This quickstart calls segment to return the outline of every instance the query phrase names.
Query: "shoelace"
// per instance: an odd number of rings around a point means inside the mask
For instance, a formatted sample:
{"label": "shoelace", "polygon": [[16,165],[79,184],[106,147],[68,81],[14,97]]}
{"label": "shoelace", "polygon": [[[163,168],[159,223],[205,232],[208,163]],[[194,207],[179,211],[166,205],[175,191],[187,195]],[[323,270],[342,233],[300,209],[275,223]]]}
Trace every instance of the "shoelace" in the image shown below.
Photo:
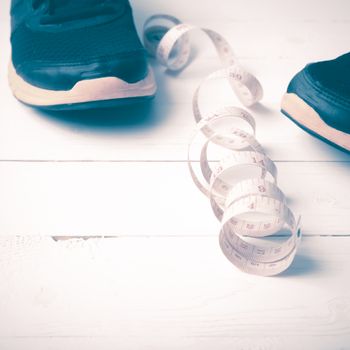
{"label": "shoelace", "polygon": [[124,2],[123,0],[32,0],[32,6],[34,10],[40,12],[42,16],[40,20],[41,24],[61,24],[67,22],[82,20],[88,18],[92,18],[97,16],[110,15],[116,14]]}

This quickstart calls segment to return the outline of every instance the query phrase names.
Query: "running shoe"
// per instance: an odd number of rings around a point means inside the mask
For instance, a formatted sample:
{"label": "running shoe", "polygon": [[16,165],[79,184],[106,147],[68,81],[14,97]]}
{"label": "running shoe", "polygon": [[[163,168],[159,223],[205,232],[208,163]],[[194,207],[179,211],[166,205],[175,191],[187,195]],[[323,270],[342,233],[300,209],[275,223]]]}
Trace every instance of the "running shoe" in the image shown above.
{"label": "running shoe", "polygon": [[292,79],[282,101],[282,112],[298,125],[311,134],[332,145],[345,151],[350,152],[350,52],[333,60],[314,63],[308,65]]}
{"label": "running shoe", "polygon": [[23,103],[40,108],[58,110],[84,109],[123,104],[151,98],[156,93],[156,84],[147,60],[147,54],[140,41],[134,23],[132,10],[128,0],[11,0],[11,37],[12,53],[9,68],[9,83],[15,97]]}

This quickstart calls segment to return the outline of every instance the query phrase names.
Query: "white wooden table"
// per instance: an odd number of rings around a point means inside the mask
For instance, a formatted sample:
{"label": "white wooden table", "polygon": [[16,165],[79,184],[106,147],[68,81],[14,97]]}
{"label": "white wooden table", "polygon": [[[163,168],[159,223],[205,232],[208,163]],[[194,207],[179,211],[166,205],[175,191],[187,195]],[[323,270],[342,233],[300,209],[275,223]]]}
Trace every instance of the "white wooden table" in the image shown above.
{"label": "white wooden table", "polygon": [[[309,136],[279,113],[279,101],[292,75],[310,61],[332,58],[349,50],[350,4],[348,0],[306,1],[254,0],[185,1],[133,0],[138,29],[150,14],[162,12],[175,15],[186,21],[217,30],[229,39],[243,63],[259,76],[265,87],[264,104],[253,111],[258,123],[258,138],[278,165],[280,184],[288,196],[291,208],[303,216],[303,241],[293,266],[279,278],[261,278],[243,274],[230,265],[219,249],[217,239],[219,227],[206,200],[192,183],[185,163],[187,142],[194,126],[191,114],[191,95],[199,80],[219,66],[214,51],[204,37],[197,36],[197,56],[192,66],[177,76],[169,75],[155,65],[159,91],[152,107],[139,106],[121,110],[68,115],[44,114],[23,106],[12,97],[6,82],[7,60],[10,54],[8,0],[2,0],[0,7],[0,350],[92,349],[149,350],[303,349],[330,350],[350,349],[350,185],[350,157]],[[56,242],[49,236],[98,236],[88,240],[77,239]],[[232,102],[232,94],[223,86],[218,95],[218,102]]]}

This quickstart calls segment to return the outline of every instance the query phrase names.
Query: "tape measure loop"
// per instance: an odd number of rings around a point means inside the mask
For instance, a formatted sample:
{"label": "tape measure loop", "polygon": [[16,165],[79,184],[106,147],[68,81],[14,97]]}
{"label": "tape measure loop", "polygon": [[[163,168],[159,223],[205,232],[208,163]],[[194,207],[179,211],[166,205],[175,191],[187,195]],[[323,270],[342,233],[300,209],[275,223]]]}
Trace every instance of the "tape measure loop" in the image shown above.
{"label": "tape measure loop", "polygon": [[[236,267],[248,273],[266,276],[273,276],[287,269],[293,261],[301,237],[300,226],[300,219],[296,222],[294,215],[287,205],[286,197],[277,185],[277,169],[273,161],[266,155],[264,150],[255,137],[256,123],[254,117],[247,111],[239,107],[227,106],[210,113],[202,113],[199,102],[201,90],[206,83],[215,79],[226,79],[239,100],[244,106],[249,107],[259,102],[263,96],[263,89],[258,79],[241,66],[228,42],[218,33],[210,29],[200,28],[180,22],[177,18],[166,15],[154,15],[147,20],[144,27],[144,44],[150,55],[154,57],[169,70],[178,71],[182,69],[189,63],[191,52],[190,33],[194,30],[200,30],[206,34],[213,44],[221,61],[223,68],[208,75],[198,86],[193,95],[192,104],[193,115],[196,123],[196,130],[189,144],[187,158],[190,174],[195,184],[209,199],[214,214],[221,223],[219,243],[224,254]],[[283,232],[288,234],[281,243],[272,245],[262,241],[256,242],[256,240]],[[213,147],[222,153],[218,159],[209,159],[209,150]],[[199,155],[199,171],[196,163]],[[196,157],[191,156],[196,150]]]}

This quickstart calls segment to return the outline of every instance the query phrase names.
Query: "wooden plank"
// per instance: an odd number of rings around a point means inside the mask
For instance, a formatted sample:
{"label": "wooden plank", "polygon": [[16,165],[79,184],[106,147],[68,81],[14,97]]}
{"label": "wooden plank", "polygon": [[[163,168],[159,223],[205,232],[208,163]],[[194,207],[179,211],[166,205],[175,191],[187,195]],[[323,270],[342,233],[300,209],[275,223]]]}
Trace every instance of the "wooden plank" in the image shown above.
{"label": "wooden plank", "polygon": [[281,277],[264,278],[243,274],[230,265],[219,251],[217,238],[128,238],[62,242],[56,243],[49,238],[37,237],[1,237],[0,242],[0,271],[2,278],[0,289],[0,349],[12,350],[25,348],[46,349],[75,349],[78,345],[88,349],[205,349],[294,349],[300,344],[310,349],[347,349],[350,342],[350,300],[348,274],[350,241],[349,237],[306,237],[292,268]]}
{"label": "wooden plank", "polygon": [[[0,159],[5,160],[169,160],[184,160],[186,156],[187,146],[195,125],[191,114],[190,97],[199,80],[185,76],[180,78],[159,78],[159,95],[151,105],[141,105],[115,110],[66,114],[43,114],[20,104],[12,98],[9,91],[5,90],[3,97],[4,103],[0,117]],[[283,84],[277,85],[279,68],[267,78],[271,83],[271,89],[266,89],[266,103],[252,110],[258,124],[257,136],[273,160],[290,160],[305,161],[310,160],[325,161],[334,160],[349,161],[350,157],[312,137],[292,123],[279,112],[280,99],[292,74],[285,76]],[[216,107],[222,104],[232,104],[232,93],[224,84],[216,87],[222,94]],[[203,94],[203,100],[213,92],[207,88]],[[271,73],[271,66],[261,76],[263,77]],[[265,62],[262,66],[268,66],[272,62]],[[157,68],[159,77],[163,74]],[[237,105],[234,99],[233,105]]]}
{"label": "wooden plank", "polygon": [[[149,14],[161,11],[173,13],[189,21],[211,27],[221,32],[230,40],[243,62],[260,77],[265,87],[264,105],[253,110],[258,123],[258,137],[274,160],[316,160],[320,161],[339,160],[350,160],[350,157],[309,136],[279,113],[280,100],[291,77],[309,61],[334,57],[348,50],[348,39],[342,34],[349,31],[350,25],[346,2],[337,0],[334,5],[324,4],[319,11],[313,11],[317,2],[313,0],[303,5],[303,12],[296,6],[291,6],[270,0],[263,6],[258,6],[258,2],[241,0],[235,3],[240,12],[226,10],[232,8],[232,2],[225,0],[219,8],[212,2],[205,6],[197,1],[188,9],[187,2],[183,0],[173,3],[154,1],[145,3],[135,0],[135,12],[139,28]],[[0,62],[0,159],[5,160],[155,160],[183,160],[186,156],[186,147],[194,126],[191,110],[191,96],[199,81],[219,65],[211,46],[204,37],[196,36],[198,57],[190,68],[175,76],[166,75],[160,67],[155,67],[159,87],[158,96],[151,106],[142,105],[110,111],[67,114],[53,114],[41,113],[21,105],[11,96],[6,79],[7,61]],[[215,105],[237,103],[225,83],[214,87],[216,92]],[[9,17],[1,21],[0,44],[4,57],[10,56],[9,33]],[[212,89],[207,88],[203,93],[203,100],[212,100]],[[5,2],[0,3],[3,7],[2,16],[8,12]],[[214,9],[218,12],[218,17],[210,15]]]}
{"label": "wooden plank", "polygon": [[[218,235],[219,225],[211,211],[209,201],[199,191],[193,183],[186,164],[181,162],[105,162],[66,163],[62,162],[0,162],[0,235],[100,235],[157,235],[161,236],[186,235]],[[280,187],[284,190],[295,213],[302,216],[304,234],[313,235],[350,235],[349,203],[350,189],[348,185],[350,163],[305,163],[283,162],[278,164]]]}
{"label": "wooden plank", "polygon": [[[218,30],[230,40],[242,61],[260,77],[265,87],[264,105],[253,110],[258,123],[258,137],[272,158],[279,161],[280,184],[288,196],[292,208],[303,216],[304,238],[295,262],[288,272],[277,278],[259,278],[243,274],[233,268],[218,249],[217,235],[219,227],[206,200],[193,185],[184,162],[187,142],[193,128],[190,97],[198,82],[218,65],[215,55],[203,37],[196,35],[198,56],[192,67],[176,76],[166,75],[159,67],[155,67],[160,90],[153,106],[140,106],[114,111],[70,115],[42,114],[23,106],[13,99],[6,83],[7,61],[0,61],[0,294],[0,350],[36,349],[133,350],[291,349],[300,348],[320,350],[350,349],[349,237],[314,237],[321,235],[350,235],[348,178],[350,158],[310,137],[279,114],[279,101],[291,76],[307,62],[333,57],[348,50],[349,4],[347,0],[319,1],[309,0],[301,5],[292,2],[247,0],[221,0],[220,5],[212,1],[189,1],[133,0],[139,31],[146,17],[159,12],[171,13],[187,21]],[[0,45],[3,57],[10,56],[8,0],[0,1]],[[57,242],[37,235],[117,235],[118,239],[69,240]],[[214,85],[219,104],[236,102],[224,85]],[[212,93],[210,89],[203,91],[203,100],[211,99]],[[48,160],[75,160],[79,162],[45,162]]]}
{"label": "wooden plank", "polygon": [[[220,0],[220,6],[216,3],[212,1],[208,1],[204,4],[199,0],[192,0],[190,8],[185,0],[180,0],[176,2],[163,2],[160,0],[152,0],[146,3],[141,0],[132,0],[131,2],[137,15],[147,17],[152,14],[157,13],[170,13],[176,16],[184,16],[186,20],[190,19],[210,21],[214,18],[222,22],[239,21],[264,21],[269,22],[273,20],[284,22],[300,21],[304,23],[310,22],[321,22],[326,23],[329,21],[344,21],[349,20],[349,12],[345,11],[349,9],[349,4],[347,0],[343,0],[325,1],[320,3],[316,0],[309,0],[304,3],[283,3],[278,0],[264,0],[263,6],[259,0],[238,0],[234,3],[230,0]],[[277,28],[279,30],[284,28]]]}

